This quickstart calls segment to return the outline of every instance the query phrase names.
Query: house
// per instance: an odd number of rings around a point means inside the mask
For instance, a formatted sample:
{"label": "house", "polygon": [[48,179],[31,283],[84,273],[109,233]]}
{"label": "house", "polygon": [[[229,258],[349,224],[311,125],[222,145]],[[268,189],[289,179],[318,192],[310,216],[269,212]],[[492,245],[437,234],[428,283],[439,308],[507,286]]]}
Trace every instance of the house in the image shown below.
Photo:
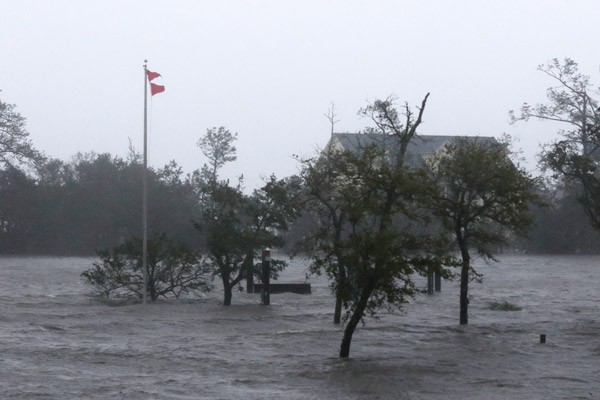
{"label": "house", "polygon": [[[458,138],[463,138],[494,143],[498,143],[494,137],[486,136],[462,136],[440,135],[419,135],[412,138],[408,145],[404,162],[409,166],[415,168],[423,168],[434,157],[442,153],[447,145],[451,143]],[[361,150],[375,145],[383,149],[390,162],[394,162],[393,158],[398,152],[400,144],[396,136],[373,133],[334,133],[326,146],[325,151],[351,151],[356,154],[360,154]]]}

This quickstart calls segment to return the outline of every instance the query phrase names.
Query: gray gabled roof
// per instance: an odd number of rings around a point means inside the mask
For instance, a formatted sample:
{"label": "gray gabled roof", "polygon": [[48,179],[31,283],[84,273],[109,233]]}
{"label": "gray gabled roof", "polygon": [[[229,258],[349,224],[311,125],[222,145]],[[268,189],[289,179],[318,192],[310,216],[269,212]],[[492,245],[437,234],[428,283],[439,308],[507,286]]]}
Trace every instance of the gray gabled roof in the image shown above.
{"label": "gray gabled roof", "polygon": [[[375,145],[382,148],[390,155],[397,154],[399,147],[398,137],[388,135],[384,135],[373,133],[334,133],[327,146],[328,150],[332,146],[357,153],[370,146]],[[405,161],[408,165],[418,168],[422,167],[426,157],[434,154],[440,149],[458,138],[470,138],[477,140],[496,142],[496,138],[485,136],[465,136],[443,135],[418,135],[411,140],[408,146],[406,154]]]}

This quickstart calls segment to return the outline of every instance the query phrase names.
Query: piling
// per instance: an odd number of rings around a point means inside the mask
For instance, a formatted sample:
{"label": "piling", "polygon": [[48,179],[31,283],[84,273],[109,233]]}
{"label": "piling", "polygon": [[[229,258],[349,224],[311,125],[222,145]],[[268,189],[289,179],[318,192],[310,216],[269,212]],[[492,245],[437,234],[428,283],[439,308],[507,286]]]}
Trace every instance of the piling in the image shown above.
{"label": "piling", "polygon": [[271,262],[270,249],[265,247],[262,252],[262,274],[261,301],[262,305],[270,305],[270,260]]}
{"label": "piling", "polygon": [[546,335],[544,334],[540,334],[540,343],[542,344],[546,343]]}
{"label": "piling", "polygon": [[440,292],[441,290],[441,271],[439,270],[438,269],[435,273],[435,290],[436,292]]}
{"label": "piling", "polygon": [[254,263],[254,259],[250,260],[246,266],[247,269],[246,274],[247,272],[246,281],[246,292],[249,293],[254,293]]}
{"label": "piling", "polygon": [[433,295],[434,289],[434,273],[432,268],[430,267],[428,267],[427,272],[427,292],[429,295]]}

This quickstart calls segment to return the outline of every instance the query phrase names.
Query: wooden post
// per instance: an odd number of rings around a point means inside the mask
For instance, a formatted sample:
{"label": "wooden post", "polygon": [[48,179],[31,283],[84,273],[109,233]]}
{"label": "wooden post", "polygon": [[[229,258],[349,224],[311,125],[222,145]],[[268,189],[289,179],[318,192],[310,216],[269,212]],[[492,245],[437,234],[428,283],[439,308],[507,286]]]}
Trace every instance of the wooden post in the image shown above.
{"label": "wooden post", "polygon": [[437,269],[435,273],[435,290],[436,292],[440,292],[441,290],[441,267]]}
{"label": "wooden post", "polygon": [[254,260],[253,258],[248,256],[249,260],[246,265],[247,270],[246,271],[247,274],[246,279],[246,292],[249,293],[254,293]]}
{"label": "wooden post", "polygon": [[270,250],[268,247],[262,250],[262,280],[261,297],[262,305],[270,305],[270,286],[269,288],[270,280]]}
{"label": "wooden post", "polygon": [[434,273],[432,267],[428,267],[427,272],[427,292],[429,295],[433,295],[434,289]]}

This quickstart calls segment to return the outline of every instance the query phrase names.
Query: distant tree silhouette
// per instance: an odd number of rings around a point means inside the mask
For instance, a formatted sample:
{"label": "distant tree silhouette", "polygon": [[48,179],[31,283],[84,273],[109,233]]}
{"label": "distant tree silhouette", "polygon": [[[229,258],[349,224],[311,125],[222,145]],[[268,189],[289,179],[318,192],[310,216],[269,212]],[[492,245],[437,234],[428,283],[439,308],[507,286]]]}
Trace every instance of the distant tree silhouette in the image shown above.
{"label": "distant tree silhouette", "polygon": [[42,154],[34,148],[26,128],[26,119],[19,114],[15,109],[15,105],[6,103],[0,100],[0,163],[5,168],[10,165],[15,166],[22,163],[26,163],[35,164],[43,160]]}
{"label": "distant tree silhouette", "polygon": [[[561,123],[567,129],[559,131],[557,140],[546,146],[541,155],[542,166],[554,172],[556,178],[564,179],[570,188],[576,189],[578,197],[586,212],[593,227],[600,232],[600,101],[594,96],[596,92],[590,81],[590,77],[579,72],[578,64],[572,59],[566,58],[562,61],[555,59],[546,65],[539,65],[538,70],[548,76],[557,85],[546,89],[548,103],[540,103],[533,106],[525,103],[521,106],[520,113],[510,112],[512,123],[534,119]],[[577,182],[576,186],[570,183]]]}

